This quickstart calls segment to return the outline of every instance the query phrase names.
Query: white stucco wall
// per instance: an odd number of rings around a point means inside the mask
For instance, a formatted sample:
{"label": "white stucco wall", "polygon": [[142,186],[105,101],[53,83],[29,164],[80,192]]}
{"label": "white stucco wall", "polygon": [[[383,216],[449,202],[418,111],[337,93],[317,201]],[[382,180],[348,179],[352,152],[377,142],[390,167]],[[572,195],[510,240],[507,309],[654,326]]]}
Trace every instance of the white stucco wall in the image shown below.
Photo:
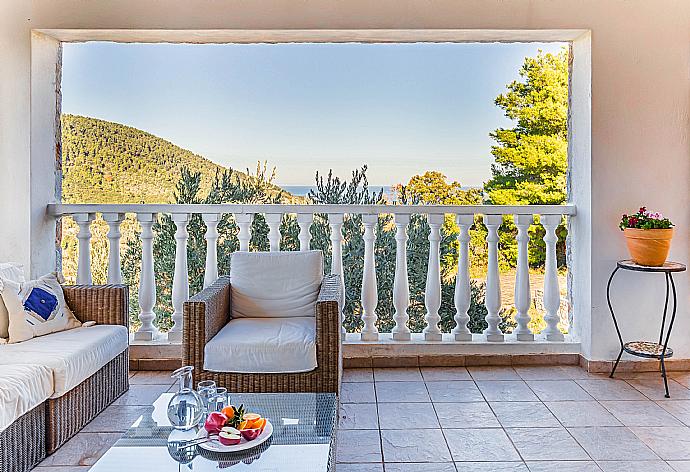
{"label": "white stucco wall", "polygon": [[[591,193],[575,199],[588,205],[582,213],[588,224],[577,231],[591,232],[591,249],[577,255],[588,259],[579,274],[582,287],[592,286],[588,297],[581,297],[579,311],[583,353],[590,359],[611,359],[617,352],[617,344],[606,306],[605,283],[615,261],[626,256],[622,235],[616,228],[620,214],[644,204],[668,214],[678,226],[670,257],[687,263],[690,247],[690,148],[688,140],[690,105],[690,2],[665,0],[471,0],[392,0],[306,1],[296,3],[292,0],[253,1],[121,0],[117,2],[65,0],[3,0],[0,4],[0,214],[0,259],[24,263],[35,274],[52,269],[53,236],[39,217],[53,183],[45,167],[54,157],[44,155],[46,140],[53,131],[42,129],[47,118],[31,117],[31,29],[65,28],[112,29],[428,29],[591,29]],[[616,285],[614,302],[620,307],[622,322],[631,338],[657,332],[657,320],[649,318],[664,294],[662,277],[621,275]],[[679,312],[672,344],[679,356],[690,358],[690,308],[688,275],[677,276]],[[49,56],[51,46],[41,52]]]}

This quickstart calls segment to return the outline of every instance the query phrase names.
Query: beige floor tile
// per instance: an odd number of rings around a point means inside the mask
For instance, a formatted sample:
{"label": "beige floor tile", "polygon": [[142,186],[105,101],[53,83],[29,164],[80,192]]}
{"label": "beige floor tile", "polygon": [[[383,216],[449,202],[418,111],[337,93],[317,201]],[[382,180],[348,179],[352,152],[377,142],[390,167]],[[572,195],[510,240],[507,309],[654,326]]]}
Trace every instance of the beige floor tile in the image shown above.
{"label": "beige floor tile", "polygon": [[455,465],[451,462],[449,463],[386,463],[385,468],[386,472],[456,472]]}
{"label": "beige floor tile", "polygon": [[465,472],[529,472],[527,466],[522,462],[457,462],[456,465],[458,471]]}
{"label": "beige floor tile", "polygon": [[521,378],[518,374],[512,367],[502,366],[472,366],[467,368],[470,374],[474,380],[520,380]]}
{"label": "beige floor tile", "polygon": [[339,415],[339,429],[378,429],[379,425],[378,422],[377,407],[375,403],[341,403]]}
{"label": "beige floor tile", "polygon": [[684,426],[682,427],[636,427],[630,428],[635,435],[639,438],[653,451],[663,460],[690,460],[690,428]]}
{"label": "beige floor tile", "polygon": [[138,371],[134,376],[130,378],[130,385],[165,385],[169,386],[177,382],[171,376],[172,372],[158,371]]}
{"label": "beige floor tile", "polygon": [[647,398],[637,390],[622,380],[616,379],[597,380],[588,379],[575,381],[588,393],[597,400],[644,400]]}
{"label": "beige floor tile", "polygon": [[612,461],[639,460],[657,460],[660,458],[650,449],[629,429],[625,427],[581,427],[576,428],[568,428],[569,431],[588,453],[592,459],[599,461],[608,460]]}
{"label": "beige floor tile", "polygon": [[535,462],[527,462],[530,472],[552,472],[556,471],[561,472],[601,472],[601,470],[594,461],[547,461]]}
{"label": "beige floor tile", "polygon": [[403,430],[381,430],[381,440],[383,451],[383,455],[385,463],[392,462],[451,462],[451,456],[447,445],[443,435],[440,429],[419,430],[409,429]]}
{"label": "beige floor tile", "polygon": [[356,464],[338,463],[336,466],[336,472],[383,472],[383,463]]}
{"label": "beige floor tile", "polygon": [[427,389],[424,382],[416,382],[400,381],[398,382],[376,382],[375,385],[377,399],[379,403],[401,402],[418,402],[427,403],[431,401],[428,394]]}
{"label": "beige floor tile", "polygon": [[454,461],[458,462],[505,461],[520,461],[521,459],[504,430],[500,429],[447,429],[443,430]]}
{"label": "beige floor tile", "polygon": [[468,380],[472,380],[472,378],[465,367],[424,367],[420,370],[425,381],[449,381]]}
{"label": "beige floor tile", "polygon": [[668,461],[668,463],[672,468],[675,472],[690,472],[690,461]]}
{"label": "beige floor tile", "polygon": [[433,402],[441,403],[444,402],[475,402],[484,400],[483,396],[473,381],[436,381],[426,383],[426,387]]}
{"label": "beige floor tile", "polygon": [[120,433],[83,433],[79,433],[68,441],[59,449],[40,464],[43,466],[71,466],[92,465],[123,435]]}
{"label": "beige floor tile", "polygon": [[344,383],[348,382],[374,382],[373,371],[371,368],[358,368],[356,369],[347,369],[343,370],[343,376],[342,380]]}
{"label": "beige floor tile", "polygon": [[560,427],[556,428],[507,428],[506,430],[510,438],[520,454],[525,461],[590,460],[589,456],[573,438],[565,428]]}
{"label": "beige floor tile", "polygon": [[[665,398],[665,390],[662,378],[648,378],[644,379],[637,379],[627,380],[628,383],[636,389],[640,391],[646,397],[653,400],[669,400]],[[672,379],[669,379],[668,383],[669,388],[670,400],[687,400],[690,399],[690,390]]]}
{"label": "beige floor tile", "polygon": [[540,402],[490,402],[490,406],[501,424],[504,428],[517,427],[559,427],[560,423],[545,405]]}
{"label": "beige floor tile", "polygon": [[593,400],[593,398],[573,380],[527,380],[528,385],[541,401],[584,401]]}
{"label": "beige floor tile", "polygon": [[596,401],[585,401],[581,402],[565,401],[563,402],[547,402],[546,405],[556,417],[564,426],[569,427],[602,426],[622,426],[622,424],[607,410]]}
{"label": "beige floor tile", "polygon": [[136,420],[143,415],[153,411],[153,407],[149,406],[138,406],[116,405],[111,405],[88,424],[84,427],[83,432],[123,432],[129,429]]}
{"label": "beige floor tile", "polygon": [[442,428],[450,428],[454,429],[469,428],[496,428],[501,426],[495,415],[487,403],[483,401],[481,402],[453,403],[435,403],[434,406],[439,421]]}
{"label": "beige floor tile", "polygon": [[116,405],[143,406],[150,406],[160,395],[168,390],[170,386],[164,385],[130,385],[130,389],[126,392],[113,403]]}
{"label": "beige floor tile", "polygon": [[673,472],[673,469],[669,465],[662,461],[656,460],[658,461],[599,461],[598,464],[603,472]]}
{"label": "beige floor tile", "polygon": [[368,382],[361,382],[359,383],[343,383],[341,386],[341,390],[340,403],[376,403],[376,397],[374,389],[374,383]]}
{"label": "beige floor tile", "polygon": [[604,401],[600,404],[610,411],[618,420],[626,426],[683,426],[683,424],[673,416],[655,403],[650,401]]}
{"label": "beige floor tile", "polygon": [[431,403],[379,403],[378,408],[379,422],[382,429],[400,429],[400,430],[413,428],[422,429],[436,429],[440,428],[435,411]]}
{"label": "beige floor tile", "polygon": [[660,401],[656,403],[676,418],[684,423],[685,425],[690,426],[690,400],[676,400],[672,401]]}
{"label": "beige floor tile", "polygon": [[538,401],[538,399],[532,391],[524,381],[521,380],[517,381],[476,381],[477,385],[487,401],[508,402],[533,401]]}
{"label": "beige floor tile", "polygon": [[338,432],[338,436],[336,458],[336,462],[351,463],[377,463],[382,462],[381,445],[379,432],[375,430],[343,430]]}
{"label": "beige floor tile", "polygon": [[670,377],[677,382],[687,388],[690,388],[690,372],[671,372]]}
{"label": "beige floor tile", "polygon": [[570,380],[574,378],[586,378],[584,375],[565,367],[575,367],[573,366],[515,366],[514,369],[523,380]]}
{"label": "beige floor tile", "polygon": [[408,367],[406,368],[374,368],[374,378],[376,382],[383,381],[422,381],[423,379],[419,368],[415,367]]}

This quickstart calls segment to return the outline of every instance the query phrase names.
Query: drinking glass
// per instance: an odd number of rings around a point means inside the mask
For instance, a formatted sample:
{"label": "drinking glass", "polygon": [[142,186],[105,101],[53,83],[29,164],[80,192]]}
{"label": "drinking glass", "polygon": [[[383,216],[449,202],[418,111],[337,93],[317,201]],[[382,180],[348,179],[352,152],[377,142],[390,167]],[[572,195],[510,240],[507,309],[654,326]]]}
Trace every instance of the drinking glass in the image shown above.
{"label": "drinking glass", "polygon": [[214,395],[211,401],[211,404],[213,408],[213,411],[217,411],[219,412],[228,405],[228,400],[227,389],[223,387],[217,387]]}
{"label": "drinking glass", "polygon": [[216,383],[210,380],[206,380],[198,383],[197,388],[198,393],[203,401],[204,407],[207,413],[214,411],[211,407],[210,403],[216,392]]}

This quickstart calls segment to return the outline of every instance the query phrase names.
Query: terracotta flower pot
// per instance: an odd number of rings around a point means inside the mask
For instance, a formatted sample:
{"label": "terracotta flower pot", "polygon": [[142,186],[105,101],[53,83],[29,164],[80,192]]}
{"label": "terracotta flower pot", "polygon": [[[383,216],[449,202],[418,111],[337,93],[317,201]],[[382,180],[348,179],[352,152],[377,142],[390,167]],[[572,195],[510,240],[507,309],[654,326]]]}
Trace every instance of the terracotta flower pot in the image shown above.
{"label": "terracotta flower pot", "polygon": [[628,249],[632,260],[639,265],[650,266],[662,266],[666,260],[670,250],[671,240],[673,236],[673,229],[645,229],[625,228],[624,233]]}

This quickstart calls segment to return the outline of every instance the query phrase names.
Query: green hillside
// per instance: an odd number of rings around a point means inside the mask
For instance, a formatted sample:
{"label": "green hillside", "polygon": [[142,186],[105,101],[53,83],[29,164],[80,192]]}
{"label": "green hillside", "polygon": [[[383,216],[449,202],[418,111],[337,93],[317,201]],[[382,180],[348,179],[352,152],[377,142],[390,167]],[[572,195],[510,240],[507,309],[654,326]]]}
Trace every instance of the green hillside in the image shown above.
{"label": "green hillside", "polygon": [[[65,114],[61,116],[62,128],[63,203],[173,203],[175,186],[180,176],[180,169],[184,167],[202,174],[202,188],[208,188],[216,172],[225,168],[159,137],[135,128],[94,118]],[[248,178],[245,173],[235,172],[238,178]]]}

